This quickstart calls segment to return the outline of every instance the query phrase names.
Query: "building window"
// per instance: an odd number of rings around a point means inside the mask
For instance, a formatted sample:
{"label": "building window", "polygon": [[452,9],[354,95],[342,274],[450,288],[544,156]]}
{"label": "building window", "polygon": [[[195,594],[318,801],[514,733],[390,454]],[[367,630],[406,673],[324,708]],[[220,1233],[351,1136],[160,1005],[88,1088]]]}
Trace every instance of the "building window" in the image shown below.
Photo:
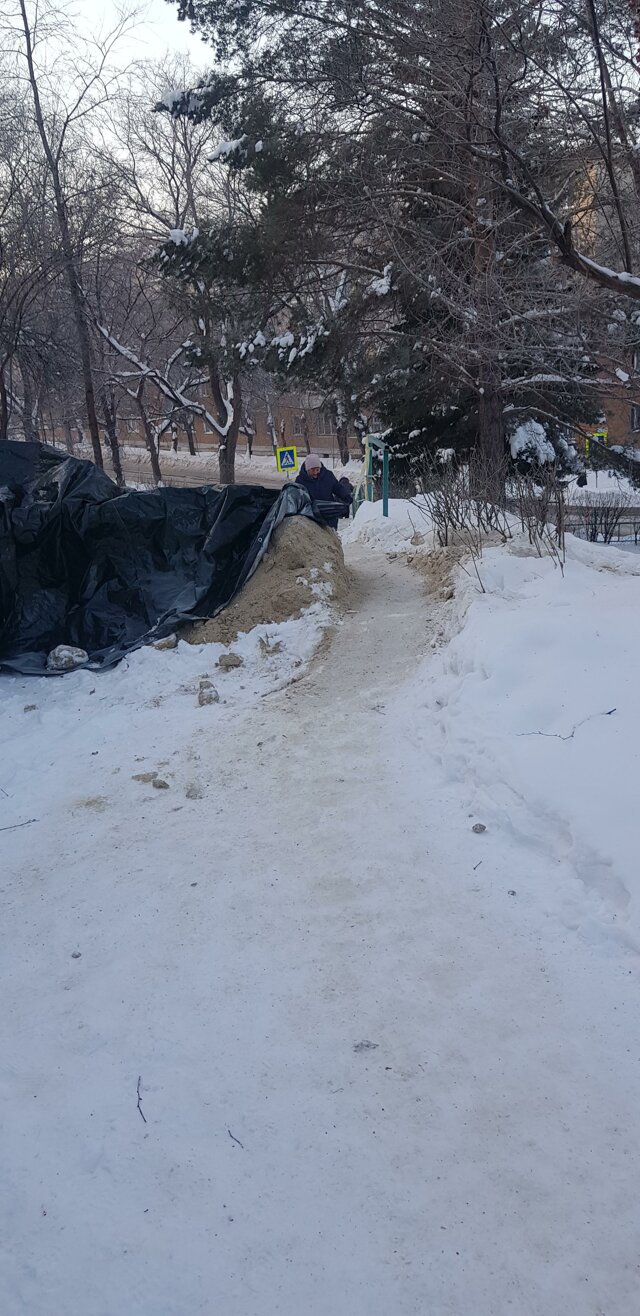
{"label": "building window", "polygon": [[137,419],[126,419],[126,428],[128,433],[133,434],[137,434],[138,430],[138,423]]}
{"label": "building window", "polygon": [[632,432],[636,433],[640,432],[640,404],[634,403],[631,408],[631,428]]}
{"label": "building window", "polygon": [[329,437],[335,435],[336,431],[336,425],[334,417],[328,412],[323,410],[318,413],[317,422],[317,432],[319,436],[325,436]]}
{"label": "building window", "polygon": [[294,416],[293,421],[293,433],[294,437],[304,437],[305,429],[305,419],[301,416]]}

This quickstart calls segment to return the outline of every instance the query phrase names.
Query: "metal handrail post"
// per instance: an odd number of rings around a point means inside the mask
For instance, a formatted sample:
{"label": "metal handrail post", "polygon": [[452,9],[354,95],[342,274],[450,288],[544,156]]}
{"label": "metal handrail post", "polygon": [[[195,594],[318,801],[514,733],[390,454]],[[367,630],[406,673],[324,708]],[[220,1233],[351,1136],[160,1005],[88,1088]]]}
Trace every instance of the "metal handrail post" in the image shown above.
{"label": "metal handrail post", "polygon": [[366,449],[367,457],[366,492],[366,500],[372,503],[374,490],[373,465],[373,446],[370,440],[367,439]]}

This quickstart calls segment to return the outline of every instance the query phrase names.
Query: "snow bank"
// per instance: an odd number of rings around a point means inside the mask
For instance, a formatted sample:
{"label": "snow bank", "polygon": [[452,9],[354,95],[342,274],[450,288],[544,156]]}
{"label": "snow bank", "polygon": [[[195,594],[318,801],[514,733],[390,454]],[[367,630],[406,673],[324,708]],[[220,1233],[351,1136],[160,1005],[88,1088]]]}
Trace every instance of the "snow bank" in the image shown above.
{"label": "snow bank", "polygon": [[342,532],[343,544],[361,543],[389,551],[408,549],[411,545],[411,539],[416,533],[431,537],[431,521],[425,499],[418,498],[414,500],[389,499],[389,515],[385,518],[383,514],[383,505],[381,500],[372,503],[366,502],[361,504],[354,519],[347,524]]}
{"label": "snow bank", "polygon": [[566,535],[566,557],[568,562],[576,562],[591,568],[595,571],[628,575],[635,575],[640,574],[640,566],[628,558],[628,544],[625,548],[612,545],[605,545],[594,543],[573,535]]}
{"label": "snow bank", "polygon": [[[460,576],[456,609],[461,630],[424,668],[406,698],[417,707],[423,751],[436,750],[447,777],[459,785],[469,812],[487,826],[495,849],[485,853],[490,863],[497,862],[497,851],[513,866],[513,884],[527,900],[541,900],[551,915],[592,944],[640,954],[640,876],[637,859],[637,785],[639,760],[640,686],[636,675],[640,643],[640,564],[630,555],[568,537],[565,576],[548,558],[532,557],[523,538],[505,548],[488,548],[478,566],[485,594],[475,588],[470,576]],[[543,855],[548,863],[545,888],[529,889],[527,858]]]}

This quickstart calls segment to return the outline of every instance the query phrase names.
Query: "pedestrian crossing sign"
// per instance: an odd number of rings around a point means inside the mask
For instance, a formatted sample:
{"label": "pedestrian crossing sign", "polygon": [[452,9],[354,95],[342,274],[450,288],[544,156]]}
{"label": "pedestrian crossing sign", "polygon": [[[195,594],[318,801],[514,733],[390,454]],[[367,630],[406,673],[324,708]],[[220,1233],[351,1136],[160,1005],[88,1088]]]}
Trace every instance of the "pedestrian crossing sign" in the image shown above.
{"label": "pedestrian crossing sign", "polygon": [[591,438],[607,446],[608,442],[608,429],[601,429],[603,430],[594,431],[585,437],[585,454],[588,458],[590,455]]}
{"label": "pedestrian crossing sign", "polygon": [[277,469],[279,473],[297,472],[298,468],[297,447],[281,447],[276,449],[276,455]]}

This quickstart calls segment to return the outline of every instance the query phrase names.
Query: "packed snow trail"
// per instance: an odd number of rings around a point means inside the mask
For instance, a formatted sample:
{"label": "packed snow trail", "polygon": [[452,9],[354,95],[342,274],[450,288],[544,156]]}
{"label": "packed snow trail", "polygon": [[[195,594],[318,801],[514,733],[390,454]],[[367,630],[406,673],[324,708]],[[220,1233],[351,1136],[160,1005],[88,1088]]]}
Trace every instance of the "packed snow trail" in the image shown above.
{"label": "packed snow trail", "polygon": [[[518,1316],[627,1316],[637,1308],[638,1047],[629,1047],[637,1004],[618,966],[574,942],[535,903],[536,882],[547,857],[526,853],[526,871],[512,871],[490,835],[477,838],[478,864],[469,862],[470,817],[460,778],[450,781],[415,729],[415,701],[405,693],[432,638],[421,578],[381,554],[353,547],[348,553],[358,581],[353,607],[306,677],[209,734],[200,714],[166,730],[160,708],[155,743],[106,746],[105,775],[120,761],[128,779],[141,753],[171,760],[175,790],[142,806],[113,798],[61,842],[27,828],[19,887],[11,889],[4,935],[13,952],[2,1000],[21,1051],[1,1050],[7,1116],[3,1121],[1,1240],[11,1246],[0,1267],[0,1309],[9,1316]],[[524,881],[533,895],[526,905],[517,898]]]}

